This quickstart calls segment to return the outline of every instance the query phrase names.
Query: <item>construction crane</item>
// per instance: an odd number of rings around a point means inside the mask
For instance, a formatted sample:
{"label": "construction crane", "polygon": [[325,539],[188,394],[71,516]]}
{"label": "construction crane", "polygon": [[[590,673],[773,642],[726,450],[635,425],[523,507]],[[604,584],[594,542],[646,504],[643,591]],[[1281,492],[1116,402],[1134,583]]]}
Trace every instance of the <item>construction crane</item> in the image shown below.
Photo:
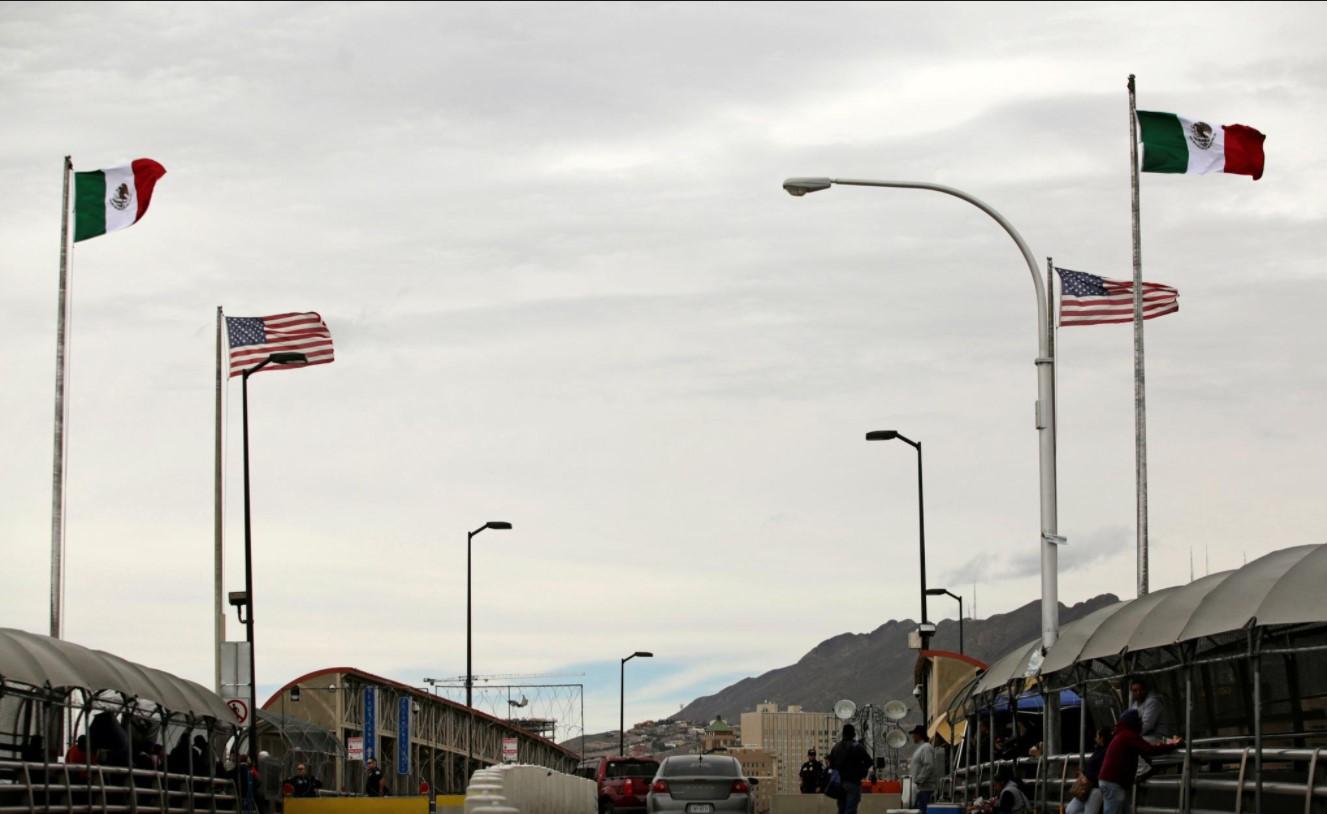
{"label": "construction crane", "polygon": [[[555,679],[578,678],[585,677],[584,672],[574,674],[494,674],[476,675],[471,678],[476,683],[497,680],[536,679]],[[450,678],[422,678],[423,682],[433,687],[465,686],[466,676],[462,675]]]}

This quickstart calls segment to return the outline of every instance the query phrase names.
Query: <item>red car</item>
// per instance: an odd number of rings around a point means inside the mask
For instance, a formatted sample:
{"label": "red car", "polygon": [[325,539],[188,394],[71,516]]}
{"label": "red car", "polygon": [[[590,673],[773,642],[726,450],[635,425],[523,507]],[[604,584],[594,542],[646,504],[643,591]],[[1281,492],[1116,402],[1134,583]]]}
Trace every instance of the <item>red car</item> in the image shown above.
{"label": "red car", "polygon": [[577,775],[595,781],[598,787],[598,809],[601,814],[614,814],[618,812],[645,812],[646,798],[660,762],[652,757],[630,757],[612,756],[596,758],[582,762],[578,767]]}

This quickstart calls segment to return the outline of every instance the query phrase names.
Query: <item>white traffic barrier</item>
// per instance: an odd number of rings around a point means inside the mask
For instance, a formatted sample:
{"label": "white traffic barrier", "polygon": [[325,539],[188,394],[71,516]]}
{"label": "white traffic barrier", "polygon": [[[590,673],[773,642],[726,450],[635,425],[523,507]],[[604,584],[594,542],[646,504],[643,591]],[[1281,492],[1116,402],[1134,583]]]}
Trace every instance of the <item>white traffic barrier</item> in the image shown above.
{"label": "white traffic barrier", "polygon": [[591,780],[561,773],[540,766],[507,764],[475,772],[468,787],[464,809],[467,814],[587,814],[595,814],[597,807],[597,786]]}

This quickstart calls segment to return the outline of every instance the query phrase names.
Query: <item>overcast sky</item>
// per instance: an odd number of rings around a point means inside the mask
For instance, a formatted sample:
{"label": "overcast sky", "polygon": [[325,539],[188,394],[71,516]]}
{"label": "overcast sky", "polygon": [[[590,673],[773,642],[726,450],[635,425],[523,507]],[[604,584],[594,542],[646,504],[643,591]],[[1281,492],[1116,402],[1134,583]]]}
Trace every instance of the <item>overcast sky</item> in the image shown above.
{"label": "overcast sky", "polygon": [[[1324,535],[1327,257],[1325,8],[1315,5],[970,5],[350,5],[2,5],[0,9],[1,369],[0,625],[48,632],[52,428],[61,156],[88,170],[150,156],[168,168],[141,223],[73,250],[67,544],[66,638],[211,684],[214,341],[216,306],[237,317],[319,310],[335,336],[335,364],[254,378],[250,400],[259,682],[266,690],[313,669],[347,664],[409,682],[465,672],[465,531],[495,519],[516,527],[475,539],[475,673],[568,675],[585,684],[587,729],[616,727],[617,658],[644,648],[657,658],[629,665],[628,721],[668,715],[695,696],[794,660],[822,639],[918,613],[915,457],[903,444],[865,444],[864,431],[894,428],[924,442],[930,579],[976,599],[982,617],[1039,596],[1034,300],[1027,270],[1010,239],[974,207],[928,192],[839,188],[795,200],[779,184],[794,175],[914,179],[958,185],[1002,210],[1041,258],[1113,278],[1130,276],[1127,74],[1139,74],[1139,106],[1266,132],[1266,177],[1144,175],[1142,182],[1144,276],[1180,287],[1181,312],[1147,323],[1153,587],[1187,581],[1191,551],[1199,574]],[[1061,598],[1135,594],[1132,363],[1129,326],[1066,329],[1059,334]],[[227,388],[227,590],[243,588],[239,381]]]}

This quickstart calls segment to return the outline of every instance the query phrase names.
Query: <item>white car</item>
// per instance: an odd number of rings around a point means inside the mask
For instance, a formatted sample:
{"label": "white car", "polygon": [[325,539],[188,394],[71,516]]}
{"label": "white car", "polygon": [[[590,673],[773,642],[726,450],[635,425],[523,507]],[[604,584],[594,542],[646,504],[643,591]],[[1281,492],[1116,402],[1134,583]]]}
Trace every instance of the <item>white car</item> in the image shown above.
{"label": "white car", "polygon": [[664,760],[655,776],[647,797],[647,811],[651,814],[754,814],[753,778],[744,778],[741,764],[734,758],[724,754],[671,756]]}

